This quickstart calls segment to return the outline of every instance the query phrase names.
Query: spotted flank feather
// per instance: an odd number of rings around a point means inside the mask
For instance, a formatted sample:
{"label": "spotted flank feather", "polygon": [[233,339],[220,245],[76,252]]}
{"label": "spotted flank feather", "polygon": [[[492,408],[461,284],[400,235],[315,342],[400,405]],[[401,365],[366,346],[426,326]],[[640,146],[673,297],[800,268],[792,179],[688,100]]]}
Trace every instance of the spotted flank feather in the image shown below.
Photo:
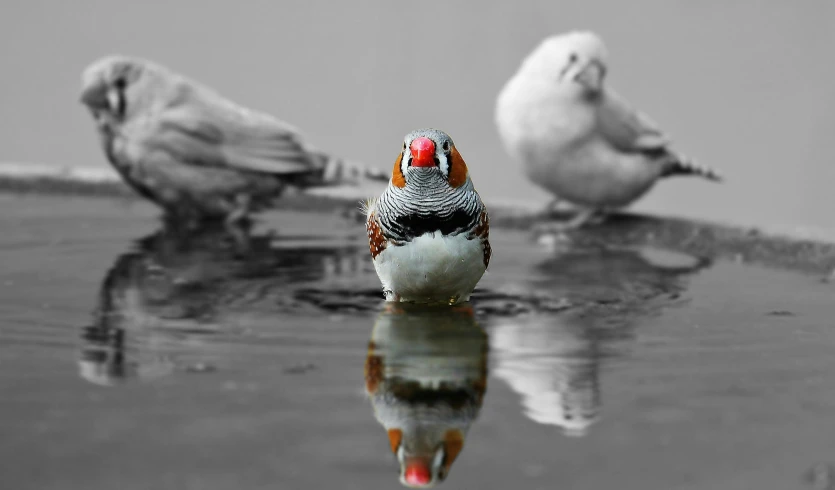
{"label": "spotted flank feather", "polygon": [[366,224],[367,234],[369,242],[369,247],[372,259],[374,259],[387,248],[388,242],[378,221],[375,212],[372,212],[368,217]]}
{"label": "spotted flank feather", "polygon": [[489,263],[492,255],[492,249],[489,240],[489,217],[485,206],[485,209],[480,214],[477,225],[470,236],[468,238],[473,239],[477,239],[482,242],[483,250],[483,260],[485,268],[489,267]]}

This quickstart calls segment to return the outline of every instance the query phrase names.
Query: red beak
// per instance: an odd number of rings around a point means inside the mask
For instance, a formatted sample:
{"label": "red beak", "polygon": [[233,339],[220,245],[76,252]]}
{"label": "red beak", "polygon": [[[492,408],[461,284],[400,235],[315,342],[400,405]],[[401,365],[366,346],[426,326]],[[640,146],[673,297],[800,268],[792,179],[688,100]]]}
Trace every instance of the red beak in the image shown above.
{"label": "red beak", "polygon": [[404,480],[409,486],[416,487],[423,487],[428,485],[432,482],[431,469],[429,463],[421,458],[417,457],[413,458],[408,458],[405,462]]}
{"label": "red beak", "polygon": [[418,137],[413,140],[410,146],[410,150],[412,157],[411,165],[414,167],[431,167],[435,166],[435,146],[433,141],[425,137]]}

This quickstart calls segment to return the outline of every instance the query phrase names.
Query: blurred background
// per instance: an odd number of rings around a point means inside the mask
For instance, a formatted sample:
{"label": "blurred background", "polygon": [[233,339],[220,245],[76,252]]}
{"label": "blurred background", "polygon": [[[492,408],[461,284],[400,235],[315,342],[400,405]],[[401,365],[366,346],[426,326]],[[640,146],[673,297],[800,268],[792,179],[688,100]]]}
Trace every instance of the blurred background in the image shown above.
{"label": "blurred background", "polygon": [[835,2],[831,0],[754,0],[510,1],[458,0],[410,2],[375,0],[340,2],[319,0],[130,2],[121,0],[6,0],[0,8],[0,44],[4,75],[0,80],[0,160],[80,166],[106,166],[89,117],[77,101],[81,70],[97,57],[114,52],[148,57],[209,85],[235,101],[273,114],[299,127],[317,146],[356,160],[388,167],[398,154],[403,134],[418,127],[435,126],[451,134],[469,165],[479,191],[489,201],[497,198],[546,202],[548,196],[531,185],[502,151],[493,123],[494,98],[527,53],[545,36],[576,28],[589,28],[602,35],[611,52],[610,83],[669,132],[679,150],[723,171],[728,180],[723,186],[696,179],[675,179],[662,183],[634,209],[742,223],[835,228],[832,186],[835,181]]}

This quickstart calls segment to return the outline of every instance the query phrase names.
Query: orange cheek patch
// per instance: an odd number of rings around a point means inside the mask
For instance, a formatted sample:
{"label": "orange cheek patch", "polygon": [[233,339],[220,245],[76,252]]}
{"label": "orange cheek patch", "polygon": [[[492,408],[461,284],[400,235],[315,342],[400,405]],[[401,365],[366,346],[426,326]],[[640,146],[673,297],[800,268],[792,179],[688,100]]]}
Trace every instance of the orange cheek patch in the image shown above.
{"label": "orange cheek patch", "polygon": [[376,213],[372,213],[368,218],[366,223],[368,239],[369,239],[369,246],[372,259],[374,259],[387,247],[387,239],[383,236],[382,231],[376,219]]}
{"label": "orange cheek patch", "polygon": [[463,435],[460,430],[454,429],[446,432],[444,436],[444,442],[443,442],[446,455],[445,469],[448,474],[451,467],[463,448],[464,440]]}
{"label": "orange cheek patch", "polygon": [[394,165],[392,172],[392,179],[391,181],[393,185],[399,188],[403,188],[406,184],[405,177],[402,170],[401,165],[403,154],[401,153],[397,158]]}
{"label": "orange cheek patch", "polygon": [[466,182],[468,175],[468,169],[462,157],[455,147],[453,147],[449,155],[450,163],[450,169],[448,177],[448,181],[451,187],[456,188],[461,186]]}
{"label": "orange cheek patch", "polygon": [[392,452],[396,454],[399,447],[401,443],[403,434],[402,435],[402,430],[398,429],[389,429],[387,432]]}

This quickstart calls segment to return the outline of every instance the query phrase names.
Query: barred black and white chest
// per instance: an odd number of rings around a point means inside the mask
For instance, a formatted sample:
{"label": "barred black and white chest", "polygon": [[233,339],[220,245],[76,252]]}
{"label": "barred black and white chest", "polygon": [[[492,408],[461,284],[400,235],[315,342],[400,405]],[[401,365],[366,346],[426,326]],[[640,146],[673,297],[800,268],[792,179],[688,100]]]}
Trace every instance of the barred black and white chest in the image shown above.
{"label": "barred black and white chest", "polygon": [[447,173],[435,167],[403,170],[402,155],[395,164],[392,180],[384,193],[377,199],[369,203],[366,223],[371,255],[387,300],[432,303],[460,303],[468,300],[474,288],[487,269],[492,253],[489,241],[489,219],[486,207],[475,189],[460,155],[453,149],[446,164]]}

